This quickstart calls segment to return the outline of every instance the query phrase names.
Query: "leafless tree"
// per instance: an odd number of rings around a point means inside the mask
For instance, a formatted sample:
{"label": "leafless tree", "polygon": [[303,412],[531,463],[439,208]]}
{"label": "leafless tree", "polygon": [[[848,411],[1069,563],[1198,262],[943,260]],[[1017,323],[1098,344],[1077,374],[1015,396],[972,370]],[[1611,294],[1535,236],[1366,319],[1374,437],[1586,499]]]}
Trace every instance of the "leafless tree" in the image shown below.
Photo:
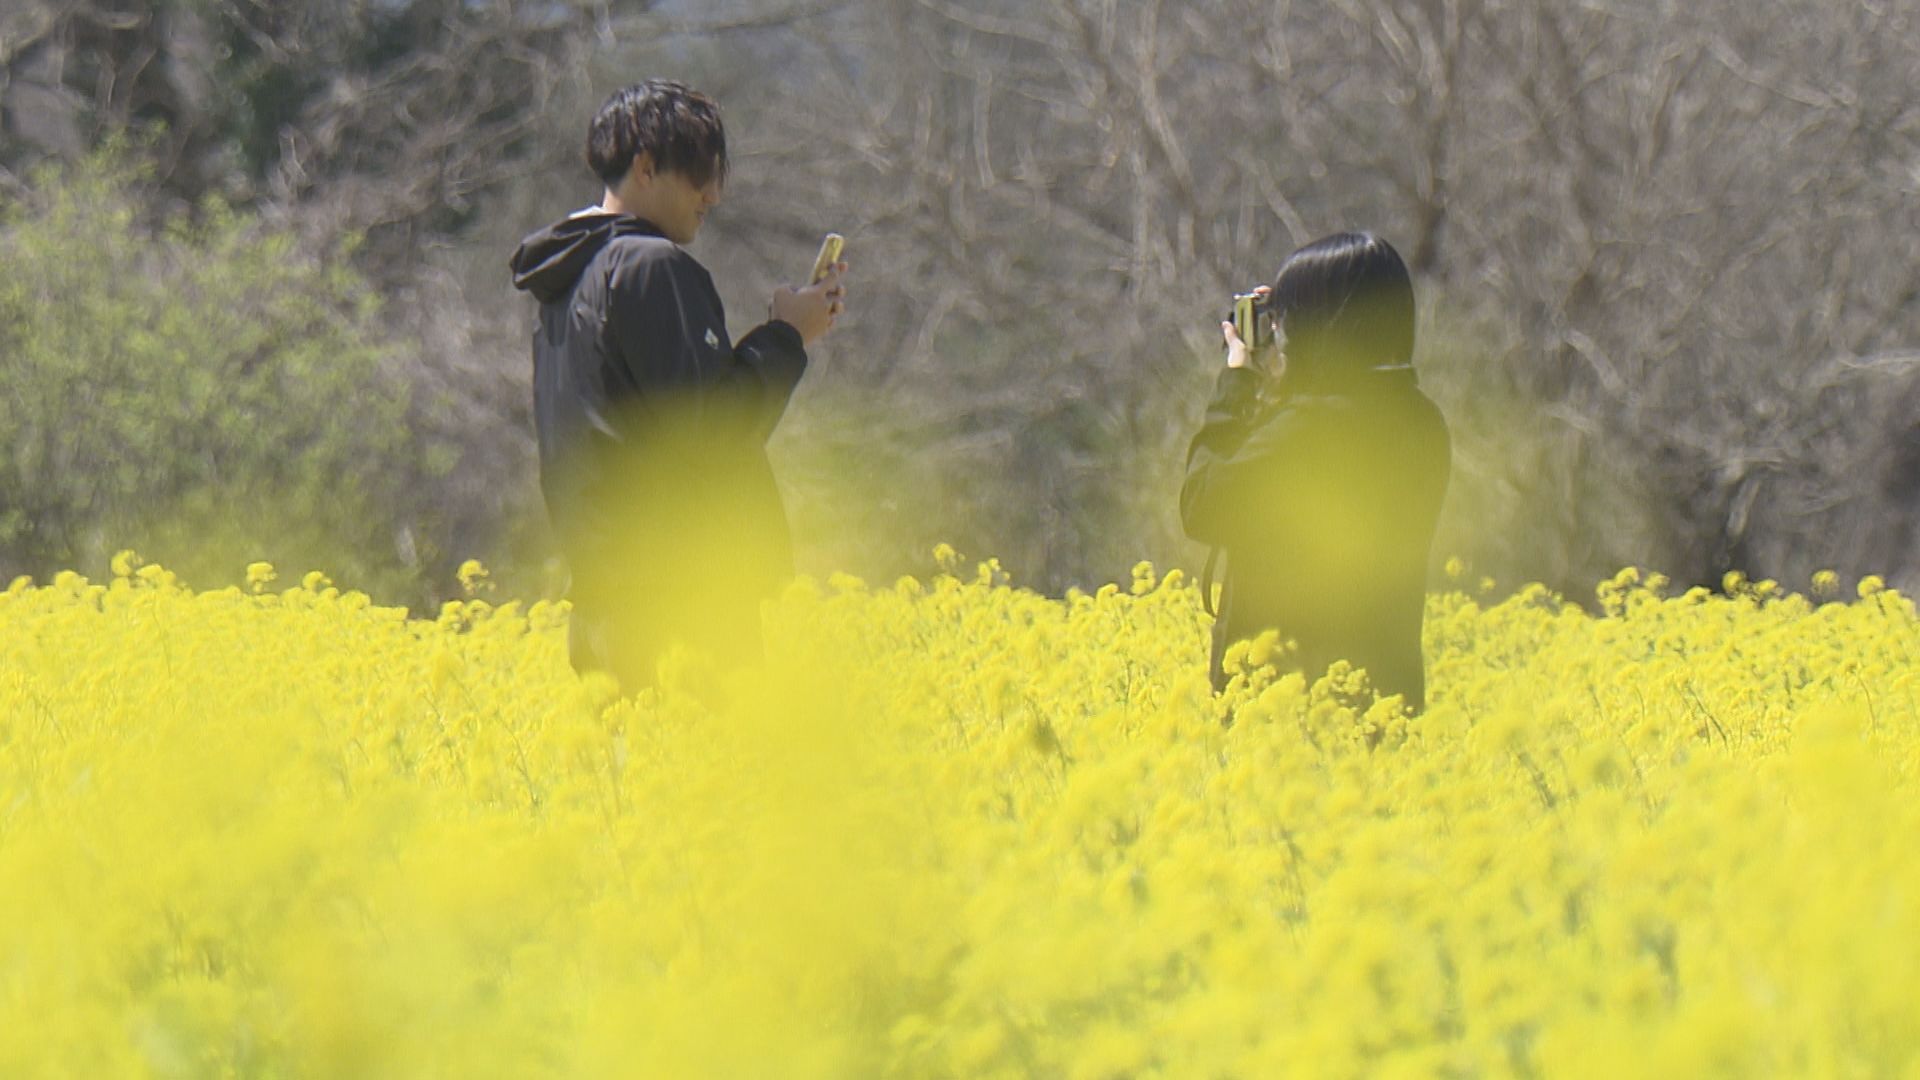
{"label": "leafless tree", "polygon": [[[1204,387],[1212,320],[1227,289],[1264,279],[1289,247],[1346,225],[1368,225],[1397,240],[1422,278],[1431,318],[1423,364],[1460,437],[1454,514],[1442,543],[1510,579],[1539,577],[1570,588],[1636,562],[1706,582],[1732,567],[1802,580],[1820,566],[1916,573],[1906,542],[1914,514],[1912,401],[1916,266],[1901,253],[1916,222],[1917,107],[1901,81],[1920,67],[1909,14],[1895,5],[1559,5],[1536,0],[1348,0],[1333,5],[875,0],[833,37],[870,42],[841,76],[851,89],[766,171],[802,193],[838,182],[892,285],[860,352],[886,361],[921,439],[952,433],[933,461],[974,461],[970,520],[1020,524],[987,548],[1020,552],[1042,579],[1113,573],[1120,550],[1182,557],[1167,511],[1180,440]],[[1066,494],[1090,487],[1120,493],[1103,501]],[[1049,423],[1067,409],[1080,441]],[[1020,357],[976,355],[1006,342]]]}
{"label": "leafless tree", "polygon": [[363,48],[370,7],[239,0],[176,6],[27,0],[0,21],[0,123],[48,153],[98,134],[73,125],[167,113],[184,160],[213,180],[237,167],[203,115],[222,101],[220,82],[181,74],[227,30],[317,81],[276,127],[251,196],[326,235],[367,231],[366,263],[389,280],[427,384],[469,429],[469,484],[442,496],[485,521],[522,514],[528,489],[523,310],[504,285],[500,261],[520,233],[599,194],[579,164],[578,135],[600,95],[643,74],[677,75],[713,91],[726,106],[739,160],[728,201],[701,245],[743,323],[831,226],[851,236],[858,300],[790,414],[779,449],[813,567],[909,570],[936,539],[1004,558],[1022,579],[1053,588],[1115,578],[1137,557],[1192,564],[1171,510],[1184,446],[1218,361],[1214,327],[1227,292],[1266,280],[1293,246],[1344,227],[1373,227],[1408,255],[1423,297],[1422,378],[1455,427],[1455,478],[1440,547],[1511,583],[1536,578],[1575,591],[1629,562],[1708,582],[1729,568],[1801,582],[1814,568],[1884,572],[1920,588],[1912,525],[1920,514],[1920,267],[1905,252],[1920,220],[1920,13],[1901,3],[1479,0],[769,0],[399,5],[409,46],[390,56]]}

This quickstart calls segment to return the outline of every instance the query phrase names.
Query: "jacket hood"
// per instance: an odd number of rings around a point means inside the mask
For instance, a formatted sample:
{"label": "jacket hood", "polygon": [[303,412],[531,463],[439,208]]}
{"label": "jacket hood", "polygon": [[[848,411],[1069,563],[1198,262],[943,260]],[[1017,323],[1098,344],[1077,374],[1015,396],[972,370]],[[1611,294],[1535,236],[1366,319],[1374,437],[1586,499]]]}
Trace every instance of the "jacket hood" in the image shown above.
{"label": "jacket hood", "polygon": [[633,216],[589,208],[526,236],[510,260],[514,286],[530,293],[542,303],[551,303],[566,295],[598,252],[613,238],[626,235],[663,236],[655,226]]}

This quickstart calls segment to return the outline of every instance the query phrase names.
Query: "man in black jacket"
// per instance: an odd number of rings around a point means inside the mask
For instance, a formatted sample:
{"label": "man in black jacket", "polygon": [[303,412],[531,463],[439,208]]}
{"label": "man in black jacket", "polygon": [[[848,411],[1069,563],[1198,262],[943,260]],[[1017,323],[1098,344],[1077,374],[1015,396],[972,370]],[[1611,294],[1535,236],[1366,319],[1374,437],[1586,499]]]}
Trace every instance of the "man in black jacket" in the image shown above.
{"label": "man in black jacket", "polygon": [[788,526],[765,446],[807,364],[806,346],[826,333],[844,309],[841,263],[820,283],[775,291],[768,321],[733,343],[718,293],[706,269],[686,250],[720,196],[729,165],[720,114],[713,100],[678,83],[654,80],[623,88],[608,99],[588,126],[587,161],[605,185],[603,200],[525,238],[511,260],[515,285],[542,303],[532,348],[541,483],[550,518],[572,571],[570,652],[577,670],[610,670],[629,692],[654,682],[656,662],[676,640],[732,660],[760,656],[759,604],[793,571]]}
{"label": "man in black jacket", "polygon": [[1419,389],[1413,369],[1414,309],[1410,277],[1399,255],[1384,240],[1367,233],[1342,233],[1311,244],[1290,255],[1262,301],[1274,328],[1276,347],[1264,356],[1251,356],[1230,322],[1223,325],[1229,356],[1202,428],[1191,444],[1180,506],[1188,535],[1224,550],[1225,565],[1210,668],[1216,690],[1227,685],[1222,662],[1227,647],[1271,629],[1296,646],[1281,663],[1315,678],[1337,659],[1365,669],[1379,694],[1402,694],[1411,709],[1423,709],[1425,688],[1421,635],[1428,556],[1449,475],[1450,440],[1443,418]]}

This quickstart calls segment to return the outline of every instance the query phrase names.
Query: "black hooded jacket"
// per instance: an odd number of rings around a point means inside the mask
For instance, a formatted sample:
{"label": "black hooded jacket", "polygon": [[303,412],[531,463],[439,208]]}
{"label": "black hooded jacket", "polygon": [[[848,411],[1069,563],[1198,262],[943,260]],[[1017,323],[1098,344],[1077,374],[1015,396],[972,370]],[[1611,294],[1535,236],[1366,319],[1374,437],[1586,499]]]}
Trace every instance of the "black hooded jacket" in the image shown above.
{"label": "black hooded jacket", "polygon": [[541,302],[533,343],[535,413],[542,489],[557,537],[574,567],[576,616],[596,605],[649,605],[662,620],[685,616],[673,604],[747,604],[793,572],[788,526],[765,446],[807,364],[802,338],[789,323],[769,321],[733,344],[711,276],[694,257],[643,219],[590,208],[526,237],[511,259],[514,284]]}
{"label": "black hooded jacket", "polygon": [[1187,533],[1225,551],[1211,668],[1216,688],[1225,687],[1222,659],[1228,645],[1272,628],[1299,648],[1285,665],[1315,675],[1340,658],[1366,669],[1379,694],[1401,693],[1416,711],[1425,705],[1421,628],[1429,552],[1449,475],[1450,439],[1440,412],[1419,390],[1411,366],[1320,373],[1288,372],[1278,397],[1264,396],[1266,377],[1248,368],[1228,368],[1221,376],[1203,426],[1191,444],[1180,504]]}

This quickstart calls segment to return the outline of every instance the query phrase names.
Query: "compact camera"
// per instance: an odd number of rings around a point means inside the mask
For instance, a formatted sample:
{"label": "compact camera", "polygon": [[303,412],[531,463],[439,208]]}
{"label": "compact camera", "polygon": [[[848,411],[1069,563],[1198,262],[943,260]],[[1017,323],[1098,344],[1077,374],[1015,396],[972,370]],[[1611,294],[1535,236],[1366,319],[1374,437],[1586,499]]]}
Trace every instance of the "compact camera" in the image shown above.
{"label": "compact camera", "polygon": [[1266,315],[1261,294],[1254,292],[1235,294],[1233,298],[1233,314],[1232,319],[1237,335],[1247,346],[1250,353],[1257,353],[1270,347],[1273,342],[1270,322]]}

